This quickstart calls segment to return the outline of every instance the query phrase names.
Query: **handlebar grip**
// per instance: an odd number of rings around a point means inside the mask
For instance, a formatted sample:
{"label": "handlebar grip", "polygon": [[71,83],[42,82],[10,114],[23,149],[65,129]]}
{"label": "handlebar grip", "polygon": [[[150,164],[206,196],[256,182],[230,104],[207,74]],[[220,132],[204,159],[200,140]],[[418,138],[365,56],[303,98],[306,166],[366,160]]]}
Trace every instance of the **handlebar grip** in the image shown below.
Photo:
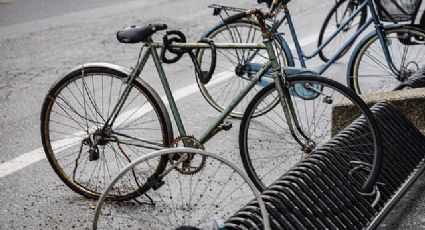
{"label": "handlebar grip", "polygon": [[243,18],[247,16],[247,13],[245,12],[240,12],[242,13],[238,13],[233,15],[229,17],[224,19],[224,21],[223,19],[224,23],[228,24],[234,22]]}

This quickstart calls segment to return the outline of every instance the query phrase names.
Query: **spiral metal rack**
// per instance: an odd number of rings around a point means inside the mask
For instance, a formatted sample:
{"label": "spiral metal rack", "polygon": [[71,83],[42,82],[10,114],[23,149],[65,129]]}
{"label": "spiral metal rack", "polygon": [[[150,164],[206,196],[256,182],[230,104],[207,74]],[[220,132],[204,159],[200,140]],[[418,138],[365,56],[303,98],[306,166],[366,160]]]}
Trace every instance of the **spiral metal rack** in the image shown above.
{"label": "spiral metal rack", "polygon": [[[368,140],[358,138],[365,126],[364,121],[358,119],[341,132],[314,154],[302,161],[263,192],[261,196],[267,208],[272,229],[375,229],[388,213],[425,169],[425,136],[412,125],[410,121],[399,112],[391,104],[382,102],[375,105],[372,109],[378,121],[383,135],[384,159],[381,171],[375,191],[371,194],[360,194],[356,188],[353,178],[348,171],[344,170],[349,162],[343,150],[345,146],[350,146],[355,141],[360,151],[368,151],[361,146],[367,146]],[[227,229],[263,229],[259,208],[257,202],[253,201],[241,209],[225,222]]]}

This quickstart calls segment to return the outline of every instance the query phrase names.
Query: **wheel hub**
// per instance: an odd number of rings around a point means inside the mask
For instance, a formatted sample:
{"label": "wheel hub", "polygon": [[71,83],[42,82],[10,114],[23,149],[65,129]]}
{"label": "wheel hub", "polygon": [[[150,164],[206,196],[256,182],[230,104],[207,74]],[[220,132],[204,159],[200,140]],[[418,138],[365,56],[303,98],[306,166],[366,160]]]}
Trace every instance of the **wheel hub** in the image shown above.
{"label": "wheel hub", "polygon": [[244,75],[246,73],[245,68],[245,67],[246,66],[239,64],[235,67],[235,74],[240,77]]}
{"label": "wheel hub", "polygon": [[310,155],[316,148],[316,144],[312,141],[310,141],[304,145],[302,149],[302,150],[306,155]]}
{"label": "wheel hub", "polygon": [[417,71],[419,70],[419,66],[416,62],[410,61],[412,62],[408,62],[400,72],[398,79],[399,80],[403,82],[409,78],[411,76]]}
{"label": "wheel hub", "polygon": [[96,143],[98,145],[103,146],[109,143],[111,138],[111,135],[112,131],[110,127],[106,127],[104,128],[98,129],[93,133],[93,137],[94,143]]}
{"label": "wheel hub", "polygon": [[312,100],[316,98],[321,95],[323,87],[322,85],[313,83],[306,82],[304,83],[295,83],[291,88],[290,86],[290,91],[292,95],[296,96],[305,100]]}
{"label": "wheel hub", "polygon": [[[98,146],[103,146],[107,145],[110,141],[112,137],[112,131],[110,127],[104,127],[106,128],[101,128],[96,130],[92,135],[86,138],[82,141],[82,146],[84,145],[90,146],[89,147],[89,152],[88,150],[89,156],[89,161],[95,161],[99,159],[100,155]],[[82,150],[81,146],[80,152]]]}

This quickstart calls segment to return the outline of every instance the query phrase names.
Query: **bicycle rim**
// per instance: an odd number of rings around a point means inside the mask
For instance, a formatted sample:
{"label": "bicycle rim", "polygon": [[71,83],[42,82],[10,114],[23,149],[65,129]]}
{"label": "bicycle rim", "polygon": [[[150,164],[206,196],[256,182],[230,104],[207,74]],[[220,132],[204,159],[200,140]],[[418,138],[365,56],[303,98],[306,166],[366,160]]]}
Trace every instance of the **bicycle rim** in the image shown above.
{"label": "bicycle rim", "polygon": [[[113,228],[128,229],[210,229],[214,226],[221,228],[226,228],[225,221],[234,213],[255,198],[262,203],[260,195],[248,178],[235,166],[225,159],[215,155],[198,150],[193,150],[172,149],[155,152],[138,159],[121,172],[104,192],[97,205],[92,229],[109,229]],[[175,162],[168,164],[165,175],[161,177],[161,187],[147,191],[144,196],[130,202],[105,202],[105,198],[114,184],[119,183],[122,179],[122,175],[133,167],[163,156],[174,158]],[[183,157],[183,154],[193,154],[192,167],[200,166],[201,159],[205,159],[206,163],[198,173],[192,174],[183,174],[173,168],[182,166],[175,156]],[[262,215],[266,217],[265,204],[260,204]]]}
{"label": "bicycle rim", "polygon": [[[294,108],[291,123],[295,116],[301,130],[308,139],[298,133],[296,137],[302,140],[301,144],[296,141],[289,131],[288,121],[281,106],[277,106],[273,109],[259,117],[252,117],[255,107],[263,103],[269,103],[269,98],[274,98],[277,92],[274,86],[269,86],[259,93],[250,104],[242,120],[239,139],[242,160],[247,173],[261,191],[270,185],[292,167],[302,160],[328,144],[341,131],[353,121],[366,123],[363,134],[351,136],[355,140],[348,146],[337,146],[332,149],[335,153],[354,161],[363,162],[372,166],[370,170],[362,175],[361,178],[356,178],[360,189],[366,188],[370,189],[374,184],[379,168],[382,151],[377,125],[370,111],[361,99],[350,90],[340,84],[325,78],[310,76],[298,76],[288,78],[289,85],[290,99]],[[314,86],[314,90],[307,89],[302,86],[307,84]],[[357,144],[364,140],[366,144]]]}
{"label": "bicycle rim", "polygon": [[356,55],[349,81],[351,88],[359,94],[381,92],[390,91],[406,80],[422,67],[425,65],[425,56],[423,55],[425,50],[425,33],[421,30],[416,29],[412,27],[400,27],[402,28],[388,29],[384,31],[386,38],[386,46],[388,47],[392,61],[397,70],[401,74],[396,74],[390,69],[387,61],[383,53],[380,41],[376,34],[366,42]]}
{"label": "bicycle rim", "polygon": [[[144,86],[135,82],[132,89],[115,124],[107,134],[102,132],[103,124],[111,114],[112,110],[123,90],[125,76],[119,72],[110,69],[100,68],[86,68],[83,75],[80,70],[71,73],[57,83],[51,90],[47,96],[43,107],[41,119],[41,126],[43,145],[48,159],[51,165],[60,178],[72,189],[78,193],[96,199],[113,176],[134,159],[152,150],[135,146],[128,142],[134,142],[141,139],[160,145],[168,145],[172,135],[170,131],[168,114],[164,114],[163,107],[157,102],[158,98],[154,95]],[[126,175],[127,181],[118,185],[114,189],[109,198],[118,200],[132,198],[143,192],[142,187],[137,178],[145,173],[143,168],[139,168]],[[160,172],[167,161],[162,160],[157,162],[151,162],[151,166]],[[94,148],[93,146],[95,139],[100,143]],[[101,139],[101,134],[108,137]]]}
{"label": "bicycle rim", "polygon": [[[352,12],[358,8],[356,7],[352,7],[354,10],[350,12],[349,4],[352,4],[350,0],[345,0],[341,1],[338,1],[328,14],[323,24],[319,35],[318,46],[319,48],[322,44],[327,38],[340,27],[341,22],[349,18],[352,14]],[[364,8],[360,14],[355,17],[341,32],[336,35],[327,46],[322,49],[319,53],[320,58],[325,62],[329,61],[329,58],[333,56],[336,52],[345,42],[349,40],[352,35],[365,23],[367,15],[367,8]],[[347,53],[351,46],[351,45],[341,53],[341,57]]]}
{"label": "bicycle rim", "polygon": [[[203,84],[197,78],[197,82],[202,94],[209,104],[221,113],[239,93],[244,87],[248,85],[258,71],[268,60],[268,56],[266,50],[245,49],[219,49],[217,52],[217,60],[216,69],[211,81],[207,84]],[[208,37],[218,43],[261,43],[263,40],[259,27],[253,23],[247,22],[238,22],[227,25],[224,25],[209,34]],[[270,70],[262,79],[242,100],[233,110],[230,115],[234,117],[241,118],[248,104],[258,91],[272,82]],[[209,50],[201,49],[198,54],[198,60],[203,69],[207,69],[211,59],[211,54]],[[286,56],[282,48],[276,48],[276,55],[279,61],[282,65],[287,65]],[[255,115],[259,115],[271,108],[259,108]],[[276,42],[274,47],[280,47]]]}

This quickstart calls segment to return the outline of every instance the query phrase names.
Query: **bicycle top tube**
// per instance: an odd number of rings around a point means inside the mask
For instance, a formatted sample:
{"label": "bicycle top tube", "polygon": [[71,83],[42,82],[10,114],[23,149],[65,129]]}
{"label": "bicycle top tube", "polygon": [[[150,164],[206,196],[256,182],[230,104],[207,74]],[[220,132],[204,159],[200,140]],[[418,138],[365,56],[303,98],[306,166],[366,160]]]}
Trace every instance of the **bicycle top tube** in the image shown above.
{"label": "bicycle top tube", "polygon": [[[156,49],[160,47],[164,47],[164,44],[160,43],[153,42],[149,42],[145,44],[148,48],[145,54],[141,56],[141,60],[150,55],[153,59],[157,70],[171,110],[176,124],[179,131],[180,136],[186,136],[186,131],[184,127],[183,122],[180,116],[175,100],[173,96],[164,71],[158,54]],[[266,64],[265,62],[263,66],[257,73],[253,80],[241,90],[238,96],[234,98],[224,111],[219,116],[200,136],[199,141],[202,144],[206,143],[209,139],[217,133],[217,127],[222,124],[225,119],[254,86],[260,81],[262,76],[266,74],[268,69],[269,69],[273,66],[269,60]],[[175,43],[173,47],[196,48],[210,48],[207,44],[201,43]],[[254,44],[241,45],[237,47],[244,48],[261,48],[266,49],[266,47],[263,43],[258,44],[254,43]],[[217,46],[220,47],[230,48],[228,44],[220,45],[217,42]],[[232,43],[230,46],[234,48]],[[141,66],[137,68],[143,68]]]}
{"label": "bicycle top tube", "polygon": [[[214,43],[215,47],[219,49],[266,49],[266,46],[262,43]],[[209,44],[197,42],[199,43],[194,42],[196,43],[175,43],[171,44],[172,47],[177,48],[200,49],[207,49],[212,48],[208,45]],[[149,44],[156,48],[163,48],[165,44],[158,42],[153,42]]]}
{"label": "bicycle top tube", "polygon": [[[225,110],[209,129],[201,136],[200,142],[204,143],[217,133],[217,128],[254,86],[260,81],[262,76],[266,74],[271,67],[274,79],[276,84],[280,84],[282,74],[280,66],[277,61],[272,43],[274,37],[272,33],[266,29],[265,20],[272,13],[265,13],[258,9],[252,9],[232,16],[225,20],[229,23],[240,20],[245,17],[255,16],[262,32],[263,41],[259,43],[215,43],[211,41],[192,43],[186,43],[186,39],[183,33],[175,30],[167,31],[163,38],[163,43],[153,41],[152,36],[156,31],[166,29],[166,24],[158,24],[150,25],[143,27],[129,27],[117,34],[117,38],[124,43],[133,43],[144,42],[148,50],[144,54],[139,56],[138,62],[129,79],[134,79],[141,71],[148,57],[152,58],[157,70],[171,110],[178,130],[181,136],[187,136],[176,104],[163,68],[161,63],[173,63],[178,61],[184,53],[188,53],[194,63],[196,72],[202,76],[204,71],[198,71],[200,67],[198,62],[192,51],[195,49],[211,49],[212,53],[216,49],[266,49],[270,59],[265,63],[261,63],[262,67],[256,74],[252,81],[235,97]],[[113,111],[118,114],[122,105],[122,99]],[[176,56],[170,59],[165,57],[166,51]],[[161,58],[157,51],[157,48],[161,48]],[[124,94],[122,95],[123,101],[128,96]],[[199,80],[202,81],[200,77],[198,76]],[[159,29],[155,29],[158,25]],[[130,85],[125,88],[131,87]],[[129,90],[123,91],[128,92]]]}
{"label": "bicycle top tube", "polygon": [[[192,49],[209,49],[213,50],[213,47],[219,49],[265,49],[274,54],[274,52],[268,49],[272,49],[270,36],[265,29],[264,19],[260,17],[264,14],[258,10],[252,10],[238,14],[238,17],[244,17],[250,14],[256,14],[263,22],[263,42],[259,43],[215,43],[211,44],[202,42],[192,43],[186,43],[186,38],[180,31],[167,31],[162,43],[153,41],[151,36],[156,32],[152,25],[144,27],[131,27],[117,34],[118,39],[125,43],[131,43],[144,42],[147,50],[144,54],[139,57],[138,63],[128,79],[134,79],[141,71],[149,56],[152,58],[157,70],[171,110],[180,135],[187,136],[183,123],[174,98],[169,85],[163,68],[161,63],[172,63],[177,61],[181,57],[183,53],[188,53],[192,55]],[[270,59],[256,75],[253,81],[244,88],[237,97],[235,97],[227,108],[213,124],[209,127],[205,133],[201,135],[200,142],[204,143],[217,133],[217,128],[246,95],[257,83],[260,79],[272,66],[274,71],[277,71],[278,66],[275,59]],[[113,111],[118,114],[127,95],[123,93],[122,99]],[[177,55],[174,59],[167,59],[171,62],[166,62],[164,50]],[[162,48],[161,53],[161,59],[156,48]],[[129,92],[128,85],[124,93]],[[168,38],[169,34],[175,37]],[[232,20],[238,20],[235,16]],[[117,116],[111,121],[112,124]]]}

